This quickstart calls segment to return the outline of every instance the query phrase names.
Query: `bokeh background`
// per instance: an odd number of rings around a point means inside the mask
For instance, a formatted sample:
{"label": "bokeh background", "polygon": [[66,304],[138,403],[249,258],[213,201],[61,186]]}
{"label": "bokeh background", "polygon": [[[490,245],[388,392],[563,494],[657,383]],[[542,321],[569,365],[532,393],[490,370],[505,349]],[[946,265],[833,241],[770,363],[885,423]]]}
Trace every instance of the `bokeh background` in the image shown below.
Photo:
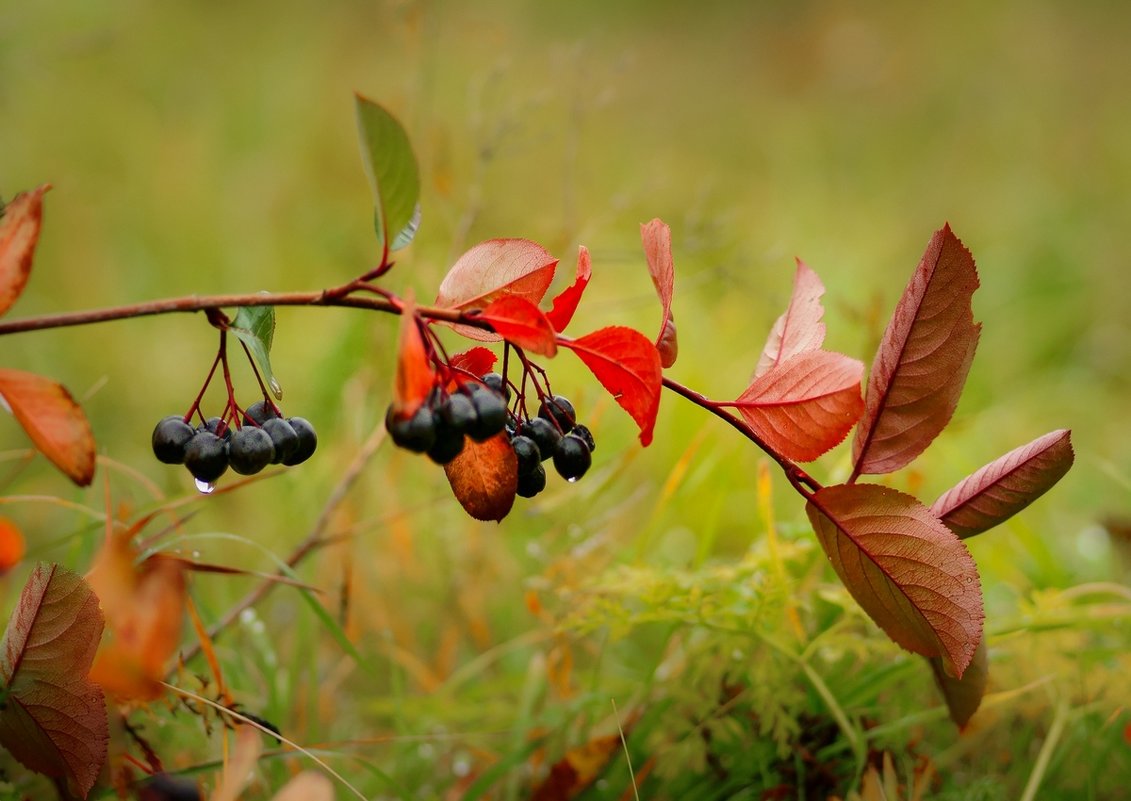
{"label": "bokeh background", "polygon": [[[787,300],[796,256],[825,280],[829,346],[869,361],[891,309],[932,232],[948,221],[975,255],[982,280],[974,308],[985,328],[955,422],[914,466],[890,481],[929,500],[993,457],[1054,428],[1071,427],[1078,461],[1058,488],[1019,517],[969,544],[984,574],[991,639],[1006,665],[993,691],[1036,685],[962,739],[936,717],[898,732],[941,766],[944,793],[984,779],[986,797],[1016,797],[1034,781],[1072,797],[1097,797],[1131,776],[1125,693],[1116,679],[1127,668],[1131,493],[1131,299],[1126,241],[1131,209],[1131,5],[1112,1],[918,4],[589,2],[155,3],[5,3],[0,16],[0,195],[52,182],[34,275],[13,317],[186,294],[320,288],[341,282],[373,265],[372,205],[358,154],[351,92],[358,91],[393,109],[410,133],[424,176],[422,230],[386,283],[427,300],[461,250],[489,236],[523,236],[539,241],[571,268],[579,243],[592,249],[595,276],[574,325],[581,331],[618,321],[652,332],[660,316],[639,248],[638,224],[659,215],[673,227],[681,356],[671,375],[715,398],[734,398],[745,386],[770,325]],[[394,797],[430,797],[513,757],[501,797],[515,797],[538,770],[519,758],[525,730],[566,731],[557,745],[582,742],[608,718],[610,695],[626,701],[671,653],[671,633],[571,638],[557,629],[552,604],[591,573],[637,567],[665,575],[740,562],[763,547],[766,525],[755,480],[762,456],[723,425],[673,396],[664,397],[655,445],[641,452],[631,422],[567,356],[552,365],[555,388],[571,396],[599,437],[595,471],[576,487],[558,483],[499,527],[465,521],[435,466],[381,447],[334,520],[344,540],[304,565],[303,576],[329,590],[323,600],[367,660],[350,658],[303,602],[284,590],[219,641],[232,683],[305,742],[359,740],[371,771],[347,767],[360,784]],[[169,545],[200,551],[203,559],[265,570],[306,533],[388,404],[396,321],[353,311],[281,309],[273,354],[287,413],[309,417],[320,430],[320,453],[303,468],[202,504]],[[184,315],[8,337],[0,345],[4,365],[52,375],[82,399],[98,438],[121,513],[193,491],[186,473],[154,464],[147,447],[152,424],[191,403],[215,351],[205,320]],[[52,503],[16,502],[3,511],[29,533],[32,555],[83,568],[99,538],[89,516]],[[859,638],[881,658],[906,664],[887,697],[860,717],[883,725],[935,704],[924,670],[862,623]],[[54,494],[100,512],[103,490],[72,491],[44,465],[11,457],[6,495]],[[783,539],[804,550],[809,542],[800,501],[776,478],[772,496]],[[559,687],[549,678],[537,703],[515,705],[514,690],[560,665],[563,637],[577,650],[577,676]],[[246,579],[201,578],[194,594],[211,620],[250,585]],[[176,765],[202,763],[215,743],[196,730],[174,737]],[[843,448],[814,466],[822,479],[845,475]],[[599,711],[556,697],[579,685],[603,704]],[[1,420],[0,442],[24,448],[18,427]],[[1055,639],[1064,628],[1087,631],[1087,642]],[[9,604],[21,584],[15,573],[2,588]]]}

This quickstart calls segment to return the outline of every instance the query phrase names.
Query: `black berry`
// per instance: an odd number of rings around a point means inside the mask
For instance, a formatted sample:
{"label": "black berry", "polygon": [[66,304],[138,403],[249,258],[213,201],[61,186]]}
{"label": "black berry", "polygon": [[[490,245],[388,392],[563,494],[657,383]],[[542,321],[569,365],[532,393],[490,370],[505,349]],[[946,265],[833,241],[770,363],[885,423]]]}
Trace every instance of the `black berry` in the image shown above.
{"label": "black berry", "polygon": [[173,415],[162,419],[155,428],[152,435],[152,446],[154,454],[159,461],[166,464],[180,464],[184,462],[185,447],[195,433],[195,429],[180,416]]}
{"label": "black berry", "polygon": [[262,424],[262,428],[270,437],[274,450],[274,457],[271,463],[276,464],[283,463],[292,456],[299,446],[299,439],[296,431],[288,421],[280,418],[272,418],[267,420]]}
{"label": "black berry", "polygon": [[571,433],[580,438],[585,442],[591,452],[595,451],[595,441],[593,435],[587,426],[580,424],[576,424]]}
{"label": "black berry", "polygon": [[516,436],[510,441],[517,458],[519,476],[527,474],[541,467],[540,463],[542,458],[538,447],[533,440],[525,436]]}
{"label": "black berry", "polygon": [[225,472],[229,464],[227,446],[225,440],[208,431],[198,431],[185,447],[184,464],[195,478],[203,482],[213,482]]}
{"label": "black berry", "polygon": [[456,393],[446,397],[439,406],[439,415],[443,426],[462,433],[475,423],[476,413],[475,407],[470,397],[461,393]]}
{"label": "black berry", "polygon": [[572,404],[566,397],[559,395],[543,398],[538,414],[540,418],[555,422],[562,433],[570,432],[576,421],[576,414]]}
{"label": "black berry", "polygon": [[228,444],[228,457],[231,468],[240,475],[252,475],[258,473],[274,459],[275,453],[271,437],[266,430],[252,426],[245,426],[234,433]]}
{"label": "black berry", "polygon": [[225,423],[223,419],[219,417],[212,417],[196,429],[199,432],[207,432],[221,437],[226,440],[230,439],[232,431],[231,427]]}
{"label": "black berry", "polygon": [[473,422],[467,426],[466,432],[473,440],[482,442],[503,431],[507,420],[507,408],[501,396],[489,391],[479,391],[474,394],[471,399],[476,416]]}
{"label": "black berry", "polygon": [[299,417],[292,417],[287,420],[297,436],[298,444],[290,456],[283,459],[282,463],[286,466],[293,466],[308,460],[317,448],[317,435],[311,424],[306,419]]}
{"label": "black berry", "polygon": [[503,378],[499,373],[492,372],[482,376],[481,382],[503,398],[505,402],[509,402],[510,398],[510,390]]}
{"label": "black berry", "polygon": [[412,416],[400,416],[391,405],[386,414],[386,427],[396,445],[413,452],[422,453],[427,452],[434,442],[436,435],[436,417],[431,407],[424,403]]}
{"label": "black berry", "polygon": [[465,437],[463,432],[443,425],[437,427],[435,441],[426,453],[435,462],[442,465],[448,463],[462,452],[465,444]]}
{"label": "black berry", "polygon": [[547,420],[539,417],[530,419],[523,424],[519,433],[532,439],[538,447],[543,460],[550,458],[555,451],[562,435],[554,424]]}
{"label": "black berry", "polygon": [[261,425],[270,419],[278,418],[278,415],[273,405],[265,400],[254,403],[245,410],[244,415],[246,421]]}
{"label": "black berry", "polygon": [[524,474],[520,473],[518,477],[517,488],[517,494],[522,497],[529,498],[533,497],[542,491],[546,485],[546,473],[543,465],[539,463],[531,472]]}
{"label": "black berry", "polygon": [[571,481],[576,481],[588,470],[591,464],[591,453],[585,442],[580,437],[570,434],[562,437],[553,455],[553,460],[555,468],[562,477]]}

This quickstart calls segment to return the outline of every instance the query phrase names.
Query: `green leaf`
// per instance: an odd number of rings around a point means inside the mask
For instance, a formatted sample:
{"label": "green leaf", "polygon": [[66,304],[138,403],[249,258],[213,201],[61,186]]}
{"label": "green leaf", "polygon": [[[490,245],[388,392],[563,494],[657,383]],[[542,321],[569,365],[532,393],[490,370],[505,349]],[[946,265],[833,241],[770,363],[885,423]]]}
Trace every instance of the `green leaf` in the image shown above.
{"label": "green leaf", "polygon": [[379,243],[383,246],[392,241],[387,250],[394,251],[407,245],[412,239],[419,224],[420,214],[419,200],[420,188],[419,168],[406,132],[397,120],[382,107],[360,95],[355,95],[356,111],[361,143],[362,160],[375,198],[376,208],[375,227]]}
{"label": "green leaf", "polygon": [[85,798],[95,783],[105,761],[109,735],[106,709],[102,690],[88,679],[88,673],[102,634],[103,621],[97,596],[80,576],[61,567],[40,562],[29,577],[0,644],[0,683],[4,705],[0,706],[0,744],[29,769],[48,776],[64,779],[73,793]]}
{"label": "green leaf", "polygon": [[273,373],[269,356],[275,328],[275,315],[273,306],[259,306],[255,307],[240,307],[229,330],[234,334],[247,346],[261,369],[263,377],[277,400],[282,398],[282,388]]}

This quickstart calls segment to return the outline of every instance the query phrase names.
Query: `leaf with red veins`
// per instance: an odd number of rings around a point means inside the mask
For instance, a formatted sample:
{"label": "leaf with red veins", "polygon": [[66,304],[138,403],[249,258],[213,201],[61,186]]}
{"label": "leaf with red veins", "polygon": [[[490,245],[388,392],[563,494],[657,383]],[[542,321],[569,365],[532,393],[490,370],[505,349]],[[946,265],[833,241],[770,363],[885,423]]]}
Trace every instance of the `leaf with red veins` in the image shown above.
{"label": "leaf with red veins", "polygon": [[104,627],[97,597],[79,575],[58,566],[40,562],[29,577],[0,644],[0,697],[0,744],[27,768],[44,775],[64,779],[74,794],[85,798],[95,783],[105,761],[109,734],[105,702],[101,689],[87,678]]}
{"label": "leaf with red veins", "polygon": [[659,355],[652,342],[636,330],[621,326],[613,326],[600,329],[575,340],[558,339],[559,345],[573,350],[620,406],[626,410],[639,426],[641,445],[648,446],[652,440],[662,390],[662,369]]}
{"label": "leaf with red veins", "polygon": [[557,348],[554,329],[547,317],[536,305],[521,297],[515,296],[503,296],[494,301],[476,315],[476,319],[490,323],[495,332],[512,344],[527,351],[550,358],[556,354]]}
{"label": "leaf with red veins", "polygon": [[487,348],[480,346],[474,346],[467,350],[452,355],[448,363],[451,368],[464,371],[478,377],[482,376],[492,371],[497,360],[496,354]]}
{"label": "leaf with red veins", "polygon": [[553,279],[557,261],[540,245],[526,239],[492,239],[475,245],[459,258],[442,281],[436,300],[438,306],[463,310],[483,309],[497,298],[506,295],[520,296],[537,305],[542,300]]}
{"label": "leaf with red veins", "polygon": [[945,427],[955,410],[978,343],[981,325],[973,321],[971,301],[979,281],[973,257],[947,225],[934,235],[895,310],[882,339],[873,364],[865,396],[865,410],[853,442],[854,475],[890,473],[906,465],[919,455]]}
{"label": "leaf with red veins", "polygon": [[822,321],[824,310],[820,300],[825,289],[817,274],[798,258],[792,295],[788,308],[776,321],[771,330],[755,371],[755,377],[762,375],[775,366],[800,353],[821,349],[827,329]]}
{"label": "leaf with red veins", "polygon": [[559,332],[563,332],[570,322],[591,277],[591,261],[589,252],[586,247],[580,246],[575,280],[552,300],[552,309],[546,314],[554,329]]}
{"label": "leaf with red veins", "polygon": [[37,449],[80,487],[91,484],[95,467],[95,443],[91,427],[82,409],[63,386],[38,375],[9,369],[0,369],[0,398],[26,432]]}
{"label": "leaf with red veins", "polygon": [[641,236],[650,275],[662,305],[662,314],[660,331],[655,344],[660,352],[662,367],[667,368],[673,365],[678,354],[678,345],[671,307],[674,290],[674,262],[672,252],[670,227],[657,218],[641,226]]}
{"label": "leaf with red veins", "polygon": [[1054,486],[1068,471],[1073,463],[1074,455],[1068,430],[1056,430],[1006,454],[964,479],[934,502],[931,510],[960,538],[970,537],[990,529],[1021,511]]}
{"label": "leaf with red veins", "polygon": [[35,248],[37,244],[42,222],[42,195],[52,187],[46,183],[32,191],[18,194],[5,208],[3,216],[0,220],[0,315],[4,314],[20,296],[30,275]]}
{"label": "leaf with red veins", "polygon": [[394,407],[400,416],[410,416],[425,402],[435,383],[434,375],[415,312],[415,307],[410,303],[402,312],[399,338],[398,357],[394,389]]}
{"label": "leaf with red veins", "polygon": [[800,353],[780,363],[755,379],[734,403],[745,420],[771,448],[787,458],[797,461],[811,461],[841,442],[857,421],[863,406],[860,394],[860,385],[863,368],[862,362],[838,353],[818,350]]}
{"label": "leaf with red veins", "polygon": [[887,487],[868,484],[826,486],[811,496],[806,510],[819,540],[837,574],[863,609],[899,646],[927,657],[939,657],[947,674],[962,678],[983,635],[983,601],[977,568],[964,543],[915,498]]}
{"label": "leaf with red veins", "polygon": [[946,674],[942,658],[934,657],[928,659],[937,685],[945,700],[951,719],[960,729],[964,729],[981,704],[988,682],[989,660],[984,638],[978,645],[970,662],[960,679]]}
{"label": "leaf with red veins", "polygon": [[506,434],[501,433],[483,442],[476,442],[468,438],[461,453],[445,465],[445,472],[456,498],[471,517],[481,521],[501,521],[511,510],[516,495],[517,483],[517,458]]}

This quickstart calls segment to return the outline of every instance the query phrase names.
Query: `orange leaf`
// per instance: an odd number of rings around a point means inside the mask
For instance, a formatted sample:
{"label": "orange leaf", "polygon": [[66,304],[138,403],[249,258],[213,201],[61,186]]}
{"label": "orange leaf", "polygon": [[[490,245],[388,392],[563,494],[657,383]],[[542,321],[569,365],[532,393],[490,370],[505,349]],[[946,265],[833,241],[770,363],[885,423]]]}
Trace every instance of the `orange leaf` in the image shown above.
{"label": "orange leaf", "polygon": [[108,635],[100,648],[91,671],[91,678],[103,687],[107,694],[121,700],[152,700],[161,696],[164,690],[162,683],[167,664],[180,642],[187,592],[182,563],[177,559],[156,554],[136,565],[137,553],[128,540],[131,532],[107,537],[86,578],[97,595],[106,621]]}
{"label": "orange leaf", "polygon": [[5,208],[3,216],[0,220],[0,315],[4,314],[20,296],[30,275],[34,253],[41,227],[43,194],[51,188],[49,184],[45,184],[32,191],[18,194]]}
{"label": "orange leaf", "polygon": [[553,299],[552,308],[546,315],[554,329],[559,332],[563,332],[570,322],[591,277],[591,261],[589,251],[582,245],[579,249],[577,268],[574,283],[566,288]]}
{"label": "orange leaf", "polygon": [[815,459],[842,441],[856,422],[861,410],[860,384],[863,364],[840,353],[816,350],[800,353],[775,366],[755,379],[735,403],[741,414],[760,437],[777,452],[792,460],[809,461]]}
{"label": "orange leaf", "polygon": [[625,409],[639,426],[641,443],[645,446],[651,443],[659,406],[663,377],[659,353],[651,342],[638,331],[622,326],[613,326],[600,329],[575,340],[559,339],[559,344],[574,351],[621,407]]}
{"label": "orange leaf", "polygon": [[403,416],[410,416],[423,404],[434,386],[434,375],[427,354],[416,315],[414,306],[410,303],[402,312],[400,329],[397,367],[394,391],[394,405],[398,413]]}
{"label": "orange leaf", "polygon": [[484,308],[497,298],[506,295],[521,296],[535,304],[542,300],[553,279],[557,261],[540,245],[526,239],[492,239],[475,245],[461,256],[448,272],[440,286],[435,305],[464,310]]}
{"label": "orange leaf", "polygon": [[79,486],[88,486],[92,480],[95,466],[95,443],[90,425],[81,408],[63,386],[38,375],[9,369],[0,369],[0,395],[15,418],[28,434],[36,448]]}
{"label": "orange leaf", "polygon": [[516,495],[517,483],[517,459],[505,433],[501,433],[483,442],[477,442],[467,437],[463,450],[451,461],[446,464],[444,469],[455,496],[469,515],[480,521],[501,521],[511,510]]}
{"label": "orange leaf", "polygon": [[489,322],[494,330],[507,341],[525,350],[548,357],[553,357],[557,351],[554,328],[543,312],[535,305],[524,298],[516,296],[503,296],[493,301],[477,315],[477,318]]}
{"label": "orange leaf", "polygon": [[16,525],[6,518],[0,518],[0,576],[4,575],[21,561],[25,555],[26,545],[22,532]]}
{"label": "orange leaf", "polygon": [[657,218],[641,226],[641,237],[650,274],[662,304],[662,314],[660,332],[656,341],[656,347],[660,350],[662,367],[667,368],[673,365],[678,354],[678,346],[671,308],[674,291],[674,264],[672,252],[670,227]]}

